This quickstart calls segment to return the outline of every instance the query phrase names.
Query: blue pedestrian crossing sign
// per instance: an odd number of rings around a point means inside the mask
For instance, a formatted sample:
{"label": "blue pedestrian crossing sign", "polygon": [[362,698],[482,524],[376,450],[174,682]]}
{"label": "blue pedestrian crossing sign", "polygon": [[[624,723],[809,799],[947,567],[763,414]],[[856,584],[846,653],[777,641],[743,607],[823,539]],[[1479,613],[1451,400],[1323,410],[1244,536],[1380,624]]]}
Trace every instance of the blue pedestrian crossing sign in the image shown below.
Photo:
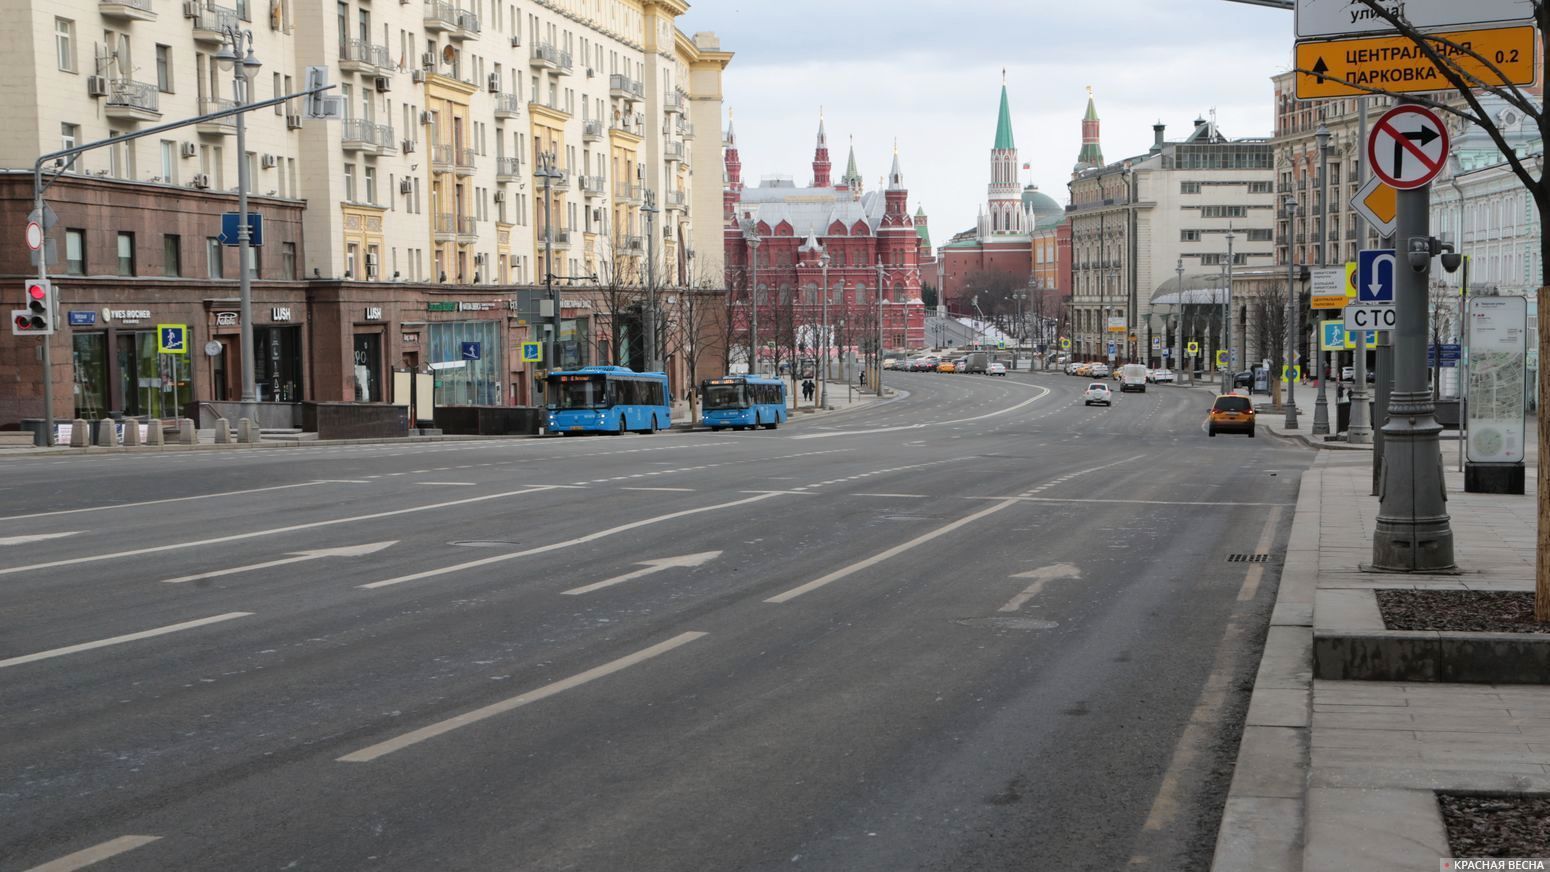
{"label": "blue pedestrian crossing sign", "polygon": [[532,342],[523,342],[521,345],[521,361],[525,363],[542,363],[543,359],[542,348],[542,343],[534,341]]}
{"label": "blue pedestrian crossing sign", "polygon": [[1392,305],[1394,301],[1395,274],[1397,269],[1397,262],[1394,250],[1363,250],[1358,253],[1356,284],[1357,297],[1356,301],[1358,305]]}
{"label": "blue pedestrian crossing sign", "polygon": [[159,354],[188,354],[188,326],[183,324],[158,324],[157,329]]}
{"label": "blue pedestrian crossing sign", "polygon": [[461,359],[467,361],[476,361],[481,359],[481,343],[477,342],[463,342],[460,344],[461,352]]}

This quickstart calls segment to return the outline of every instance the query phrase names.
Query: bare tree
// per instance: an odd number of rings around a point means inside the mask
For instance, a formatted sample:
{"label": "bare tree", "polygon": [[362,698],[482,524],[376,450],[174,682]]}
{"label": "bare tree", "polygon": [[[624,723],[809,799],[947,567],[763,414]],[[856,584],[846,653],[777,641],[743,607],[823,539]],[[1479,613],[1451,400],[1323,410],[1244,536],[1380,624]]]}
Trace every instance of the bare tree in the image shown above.
{"label": "bare tree", "polygon": [[[1411,42],[1436,68],[1453,90],[1444,94],[1397,94],[1378,87],[1348,82],[1352,88],[1365,93],[1406,100],[1448,114],[1483,130],[1497,147],[1508,167],[1532,197],[1541,222],[1538,351],[1540,361],[1550,358],[1550,235],[1542,231],[1550,226],[1550,172],[1544,165],[1542,148],[1538,154],[1518,153],[1497,121],[1482,105],[1481,94],[1494,95],[1534,122],[1541,144],[1550,139],[1550,118],[1541,99],[1519,87],[1503,84],[1510,79],[1493,59],[1444,35],[1420,33],[1403,15],[1403,6],[1377,0],[1354,0]],[[1539,470],[1535,616],[1538,621],[1550,623],[1550,464],[1540,463]],[[1539,371],[1539,456],[1550,456],[1550,421],[1545,420],[1543,411],[1550,402],[1550,370],[1541,364]],[[1545,0],[1529,0],[1540,47],[1550,31],[1550,7]],[[1537,82],[1550,81],[1550,52],[1539,49]],[[1299,74],[1317,76],[1318,71],[1298,69]]]}
{"label": "bare tree", "polygon": [[[608,234],[599,238],[599,244],[604,247],[597,258],[598,296],[609,320],[607,364],[617,366],[628,365],[623,339],[625,334],[624,325],[629,318],[637,316],[643,295],[638,262],[625,247],[624,241]],[[596,329],[597,340],[601,341],[601,328]]]}
{"label": "bare tree", "polygon": [[[665,325],[663,350],[683,362],[687,384],[684,389],[689,401],[691,420],[699,420],[698,383],[712,373],[700,371],[719,342],[724,350],[732,344],[724,331],[729,291],[709,276],[690,274],[690,287],[668,289],[664,292],[661,320]],[[724,359],[722,373],[726,372]]]}

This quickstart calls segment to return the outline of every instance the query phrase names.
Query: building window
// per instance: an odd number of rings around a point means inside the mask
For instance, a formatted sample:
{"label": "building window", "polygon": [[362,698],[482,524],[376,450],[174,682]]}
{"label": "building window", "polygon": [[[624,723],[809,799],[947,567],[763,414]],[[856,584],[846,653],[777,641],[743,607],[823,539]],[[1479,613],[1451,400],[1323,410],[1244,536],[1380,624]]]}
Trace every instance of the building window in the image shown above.
{"label": "building window", "polygon": [[1186,181],[1181,183],[1181,194],[1197,194],[1201,193],[1201,182],[1194,182]]}
{"label": "building window", "polygon": [[281,246],[282,264],[282,273],[281,278],[285,280],[296,280],[296,248],[294,242],[283,242]]}
{"label": "building window", "polygon": [[168,184],[177,184],[177,145],[176,141],[161,140],[159,144],[161,165],[161,181]]}
{"label": "building window", "polygon": [[55,17],[55,35],[57,66],[60,71],[77,72],[76,59],[74,21]]}
{"label": "building window", "polygon": [[369,245],[367,250],[366,269],[368,279],[376,279],[379,273],[378,258],[378,247],[374,245]]}
{"label": "building window", "polygon": [[214,279],[224,278],[222,245],[219,239],[215,237],[206,238],[207,270],[208,277]]}
{"label": "building window", "polygon": [[1248,184],[1248,193],[1253,194],[1268,194],[1273,193],[1273,184],[1268,181],[1255,181]]}
{"label": "building window", "polygon": [[377,204],[377,185],[376,168],[369,166],[363,167],[363,177],[365,189],[365,196],[366,202],[373,204]]}
{"label": "building window", "polygon": [[179,235],[168,234],[163,236],[163,276],[178,277],[182,275],[181,268],[181,239]]}
{"label": "building window", "polygon": [[80,125],[65,123],[60,124],[61,149],[70,149],[76,147],[80,139]]}
{"label": "building window", "polygon": [[347,163],[344,168],[345,182],[345,199],[350,202],[356,202],[356,186],[355,165]]}
{"label": "building window", "polygon": [[1186,242],[1198,242],[1201,238],[1201,230],[1190,230],[1186,229],[1181,231],[1181,241]]}
{"label": "building window", "polygon": [[359,246],[355,243],[348,243],[347,248],[345,278],[354,278],[356,275],[356,271],[359,253]]}
{"label": "building window", "polygon": [[84,230],[78,229],[66,229],[66,273],[73,275],[86,275],[86,265]]}
{"label": "building window", "polygon": [[1248,240],[1251,242],[1268,242],[1273,241],[1273,231],[1269,229],[1250,229],[1248,232]]}
{"label": "building window", "polygon": [[135,276],[134,239],[134,233],[120,232],[117,235],[117,275],[122,276]]}
{"label": "building window", "polygon": [[1247,217],[1247,206],[1202,206],[1202,218],[1242,218]]}
{"label": "building window", "polygon": [[158,44],[155,48],[157,82],[159,91],[166,93],[173,93],[173,69],[170,46]]}

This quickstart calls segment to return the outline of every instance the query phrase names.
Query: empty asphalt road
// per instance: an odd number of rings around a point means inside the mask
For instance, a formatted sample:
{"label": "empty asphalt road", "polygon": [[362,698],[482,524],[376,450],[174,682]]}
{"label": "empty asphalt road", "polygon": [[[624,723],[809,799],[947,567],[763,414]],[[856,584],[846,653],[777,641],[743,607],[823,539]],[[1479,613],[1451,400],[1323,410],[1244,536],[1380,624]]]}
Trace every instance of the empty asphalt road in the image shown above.
{"label": "empty asphalt road", "polygon": [[899,373],[889,377],[908,397],[759,432],[5,459],[0,501],[0,869],[267,870],[856,870],[1169,869],[1208,859],[1301,473],[1311,454],[1264,436],[1207,438],[1200,427],[1210,394],[1176,387],[1117,397],[1112,409],[1082,406],[1082,380],[1055,375],[996,378]]}

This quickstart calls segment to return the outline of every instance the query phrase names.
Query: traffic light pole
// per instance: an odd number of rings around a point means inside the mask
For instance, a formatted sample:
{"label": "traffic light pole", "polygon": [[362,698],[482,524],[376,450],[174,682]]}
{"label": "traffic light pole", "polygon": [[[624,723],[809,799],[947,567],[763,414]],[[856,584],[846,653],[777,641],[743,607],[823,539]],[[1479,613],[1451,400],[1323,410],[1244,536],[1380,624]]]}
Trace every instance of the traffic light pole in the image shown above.
{"label": "traffic light pole", "polygon": [[[245,113],[284,104],[297,98],[308,97],[333,89],[333,85],[323,84],[316,87],[254,103],[247,103],[231,108],[52,152],[39,156],[34,162],[34,208],[40,225],[44,225],[45,234],[48,228],[43,218],[45,185],[43,179],[45,166],[55,161],[62,161],[67,168],[80,155],[89,151],[139,139],[151,137],[190,126],[235,116],[240,124]],[[54,446],[53,374],[51,339],[45,334],[42,347],[44,406],[44,446]],[[46,237],[38,252],[38,279],[48,282],[48,249]],[[49,316],[51,325],[58,325],[58,295],[56,291]],[[247,263],[241,264],[242,275],[246,275]],[[239,154],[239,165],[246,160]],[[243,317],[244,325],[251,320]],[[246,221],[241,225],[245,233]]]}

